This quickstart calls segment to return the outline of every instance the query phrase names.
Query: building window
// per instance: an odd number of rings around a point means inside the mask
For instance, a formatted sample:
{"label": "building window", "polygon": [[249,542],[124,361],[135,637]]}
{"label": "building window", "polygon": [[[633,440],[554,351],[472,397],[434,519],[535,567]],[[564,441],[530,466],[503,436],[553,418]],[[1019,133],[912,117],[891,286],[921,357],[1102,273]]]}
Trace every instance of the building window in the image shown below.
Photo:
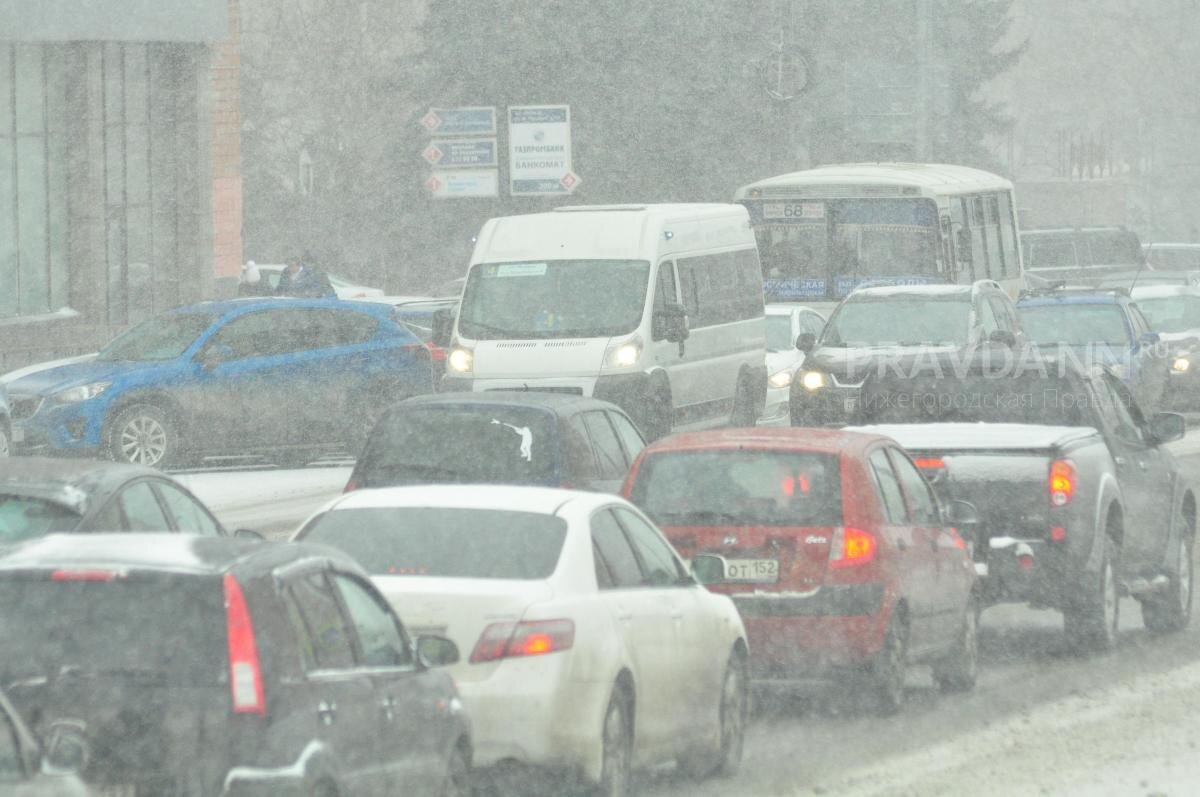
{"label": "building window", "polygon": [[65,55],[62,46],[20,43],[0,44],[0,317],[33,315],[57,309],[67,304],[67,253],[66,104]]}

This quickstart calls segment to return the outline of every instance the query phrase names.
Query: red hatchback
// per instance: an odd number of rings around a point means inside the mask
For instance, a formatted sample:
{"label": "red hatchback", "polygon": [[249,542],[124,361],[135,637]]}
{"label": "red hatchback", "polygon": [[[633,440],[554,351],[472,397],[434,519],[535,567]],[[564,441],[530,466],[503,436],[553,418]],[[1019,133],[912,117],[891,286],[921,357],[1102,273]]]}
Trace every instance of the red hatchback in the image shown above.
{"label": "red hatchback", "polygon": [[944,691],[966,690],[974,686],[977,664],[976,613],[972,597],[976,572],[963,538],[951,526],[975,522],[975,509],[962,501],[942,506],[913,462],[894,440],[876,435],[806,428],[758,428],[681,434],[648,446],[634,463],[622,493],[649,514],[712,590],[730,594],[740,610],[750,638],[754,679],[782,684],[861,677],[882,711],[898,710],[903,698],[907,665],[931,664],[936,681]]}

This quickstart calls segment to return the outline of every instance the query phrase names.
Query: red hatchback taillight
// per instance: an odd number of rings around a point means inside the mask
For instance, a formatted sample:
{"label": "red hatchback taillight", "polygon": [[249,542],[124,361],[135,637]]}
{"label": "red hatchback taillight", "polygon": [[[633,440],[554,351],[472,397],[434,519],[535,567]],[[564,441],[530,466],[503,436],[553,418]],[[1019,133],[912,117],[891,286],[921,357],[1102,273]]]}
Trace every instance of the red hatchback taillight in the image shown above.
{"label": "red hatchback taillight", "polygon": [[573,646],[575,630],[573,621],[566,619],[554,620],[493,623],[485,628],[469,659],[472,664],[499,660],[505,658],[542,655],[569,649]]}
{"label": "red hatchback taillight", "polygon": [[877,537],[869,532],[860,529],[849,527],[835,529],[831,543],[828,565],[832,568],[843,568],[863,565],[874,561],[878,545]]}
{"label": "red hatchback taillight", "polygon": [[265,714],[265,704],[262,674],[253,625],[241,586],[231,573],[224,576],[224,593],[226,612],[228,651],[230,666],[230,683],[233,711],[239,713]]}
{"label": "red hatchback taillight", "polygon": [[1051,463],[1049,472],[1048,485],[1050,501],[1053,506],[1064,506],[1072,500],[1076,486],[1076,469],[1072,461],[1067,459],[1058,459]]}

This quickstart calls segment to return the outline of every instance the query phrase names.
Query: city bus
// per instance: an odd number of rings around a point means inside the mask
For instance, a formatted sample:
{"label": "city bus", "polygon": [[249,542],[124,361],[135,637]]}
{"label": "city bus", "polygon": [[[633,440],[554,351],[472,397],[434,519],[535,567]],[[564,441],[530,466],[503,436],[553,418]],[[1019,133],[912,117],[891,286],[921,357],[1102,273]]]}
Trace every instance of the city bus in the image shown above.
{"label": "city bus", "polygon": [[946,282],[969,283],[982,279],[996,280],[1014,298],[1022,287],[1023,270],[1012,182],[996,175],[969,167],[935,164],[872,163],[829,165],[761,180],[738,189],[734,200],[747,207],[758,244],[767,300],[799,302],[820,309],[828,309],[860,284],[895,285]]}

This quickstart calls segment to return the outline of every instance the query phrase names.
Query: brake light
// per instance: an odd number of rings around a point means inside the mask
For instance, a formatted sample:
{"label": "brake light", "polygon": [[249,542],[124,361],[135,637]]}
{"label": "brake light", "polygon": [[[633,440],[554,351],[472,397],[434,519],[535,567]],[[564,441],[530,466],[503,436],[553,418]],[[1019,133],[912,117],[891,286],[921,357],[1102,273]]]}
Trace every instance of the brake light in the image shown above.
{"label": "brake light", "polygon": [[569,649],[573,646],[575,627],[573,621],[566,619],[553,620],[493,623],[485,628],[468,661],[473,664],[515,657],[537,656]]}
{"label": "brake light", "polygon": [[833,568],[840,568],[863,565],[873,561],[876,555],[877,547],[877,539],[873,534],[856,528],[849,527],[835,529],[830,550],[829,566]]}
{"label": "brake light", "polygon": [[59,582],[72,581],[106,582],[115,580],[124,576],[121,571],[94,569],[71,570],[59,569],[51,572],[50,576],[51,580]]}
{"label": "brake light", "polygon": [[437,362],[444,362],[447,355],[447,351],[445,348],[431,344],[426,344],[432,361]]}
{"label": "brake light", "polygon": [[1076,487],[1076,470],[1072,461],[1065,459],[1053,460],[1050,466],[1048,484],[1050,501],[1053,506],[1064,506],[1072,500]]}
{"label": "brake light", "polygon": [[1061,542],[1065,540],[1067,536],[1067,529],[1063,526],[1053,526],[1050,530],[1050,537],[1053,542]]}
{"label": "brake light", "polygon": [[796,476],[788,476],[783,479],[781,485],[782,492],[789,497],[794,497],[797,490],[803,495],[807,495],[810,491],[810,482],[805,474],[800,474]]}
{"label": "brake light", "polygon": [[916,458],[912,461],[919,469],[930,470],[944,469],[946,466],[944,460],[939,457],[930,457],[928,458]]}
{"label": "brake light", "polygon": [[224,576],[224,593],[226,612],[228,653],[230,665],[230,687],[234,713],[265,714],[265,703],[261,669],[253,626],[241,586],[231,573]]}
{"label": "brake light", "polygon": [[430,345],[422,343],[415,344],[407,344],[402,347],[403,351],[408,354],[413,355],[418,361],[422,360],[429,361],[434,359]]}
{"label": "brake light", "polygon": [[344,488],[343,493],[349,493],[356,490],[360,487],[352,477],[346,484]]}

